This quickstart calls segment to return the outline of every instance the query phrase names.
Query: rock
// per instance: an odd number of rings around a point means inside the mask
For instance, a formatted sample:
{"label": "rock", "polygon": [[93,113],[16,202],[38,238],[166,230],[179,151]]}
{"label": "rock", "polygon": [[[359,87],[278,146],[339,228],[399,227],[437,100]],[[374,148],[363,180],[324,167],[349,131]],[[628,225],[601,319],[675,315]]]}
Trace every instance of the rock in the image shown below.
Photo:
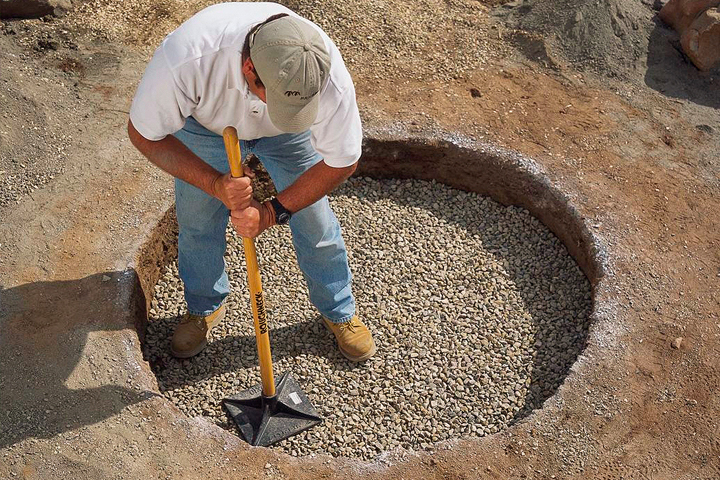
{"label": "rock", "polygon": [[672,341],[671,346],[674,349],[680,349],[682,345],[683,339],[682,337],[677,337]]}
{"label": "rock", "polygon": [[695,65],[701,70],[706,71],[712,69],[720,60],[720,8],[715,7],[707,10],[700,14],[690,26],[681,34],[681,44],[684,51]]}
{"label": "rock", "polygon": [[696,128],[701,131],[708,134],[712,134],[714,133],[714,129],[709,125],[703,124],[698,124],[700,125],[696,125]]}
{"label": "rock", "polygon": [[0,0],[0,18],[38,18],[47,15],[59,15],[71,9],[71,0]]}
{"label": "rock", "polygon": [[670,0],[661,10],[659,14],[660,18],[666,23],[672,27],[682,35],[687,28],[691,25],[700,14],[712,7],[716,7],[720,4],[720,0]]}
{"label": "rock", "polygon": [[102,278],[102,282],[106,282],[110,280],[111,278],[111,277],[107,275],[103,275]]}
{"label": "rock", "polygon": [[699,70],[709,70],[720,61],[720,12],[718,8],[720,0],[670,0],[661,10],[659,14],[660,18],[675,29],[681,35],[681,44],[684,51]]}

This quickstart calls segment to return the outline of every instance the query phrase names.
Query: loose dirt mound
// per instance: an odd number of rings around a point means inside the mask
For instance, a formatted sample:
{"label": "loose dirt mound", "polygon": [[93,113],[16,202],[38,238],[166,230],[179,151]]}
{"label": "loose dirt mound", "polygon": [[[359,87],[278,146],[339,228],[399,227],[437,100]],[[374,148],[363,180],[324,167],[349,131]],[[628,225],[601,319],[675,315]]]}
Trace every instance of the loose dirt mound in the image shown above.
{"label": "loose dirt mound", "polygon": [[507,4],[497,11],[497,15],[513,28],[541,35],[550,49],[558,52],[577,69],[589,69],[610,77],[634,78],[644,73],[650,36],[655,26],[653,20],[655,13],[651,0],[522,0]]}

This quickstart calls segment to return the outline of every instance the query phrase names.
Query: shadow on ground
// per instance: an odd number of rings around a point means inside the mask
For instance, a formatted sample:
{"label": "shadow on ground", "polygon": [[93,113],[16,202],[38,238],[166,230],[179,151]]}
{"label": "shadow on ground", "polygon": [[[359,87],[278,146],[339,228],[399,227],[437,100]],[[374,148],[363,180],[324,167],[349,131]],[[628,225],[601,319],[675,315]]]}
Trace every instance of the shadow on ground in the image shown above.
{"label": "shadow on ground", "polygon": [[651,34],[649,42],[645,80],[647,86],[669,97],[690,101],[697,104],[714,108],[720,108],[720,66],[709,72],[702,72],[695,67],[683,52],[680,43],[679,34],[655,17],[655,27]]}
{"label": "shadow on ground", "polygon": [[[122,272],[98,273],[78,280],[29,283],[8,289],[0,288],[0,393],[2,408],[0,415],[0,449],[31,437],[49,438],[61,433],[99,422],[118,413],[126,407],[151,397],[154,393],[138,391],[107,382],[110,374],[95,367],[92,354],[86,352],[90,335],[94,332],[110,332],[133,328],[134,313],[131,309],[118,307],[123,300],[117,281],[102,281],[106,277],[116,280],[128,276]],[[98,340],[109,342],[105,349],[92,345],[95,355],[110,355],[125,348],[112,333]],[[106,366],[108,361],[97,362]]]}

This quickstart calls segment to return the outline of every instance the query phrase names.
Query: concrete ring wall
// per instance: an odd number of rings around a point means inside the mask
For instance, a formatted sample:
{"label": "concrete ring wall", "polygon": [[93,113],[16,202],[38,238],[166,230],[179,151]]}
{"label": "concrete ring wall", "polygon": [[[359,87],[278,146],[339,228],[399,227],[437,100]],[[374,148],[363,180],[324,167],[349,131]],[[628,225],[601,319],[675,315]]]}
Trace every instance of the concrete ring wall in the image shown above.
{"label": "concrete ring wall", "polygon": [[[452,187],[490,197],[503,204],[523,207],[550,229],[561,241],[578,264],[591,283],[593,292],[592,322],[586,350],[593,347],[593,331],[603,316],[608,316],[613,309],[603,305],[604,278],[609,258],[605,249],[572,203],[573,192],[564,192],[552,183],[539,165],[531,159],[514,152],[458,138],[401,137],[379,134],[366,136],[363,146],[363,153],[356,175],[383,178],[434,180]],[[177,229],[174,207],[167,211],[140,250],[137,259],[138,280],[133,297],[136,314],[135,325],[142,343],[147,323],[147,316],[154,289],[164,267],[177,256]],[[576,361],[561,387],[551,398],[561,396],[564,388],[572,388],[571,373],[576,371],[580,362]],[[591,353],[584,350],[579,357],[587,357]],[[523,421],[532,421],[532,416]]]}

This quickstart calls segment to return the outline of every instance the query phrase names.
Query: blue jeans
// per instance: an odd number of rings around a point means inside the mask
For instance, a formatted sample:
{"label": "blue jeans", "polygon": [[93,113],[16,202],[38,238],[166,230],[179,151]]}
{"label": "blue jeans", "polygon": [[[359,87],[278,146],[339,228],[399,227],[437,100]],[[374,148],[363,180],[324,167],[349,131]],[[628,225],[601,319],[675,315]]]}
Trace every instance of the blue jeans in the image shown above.
{"label": "blue jeans", "polygon": [[[175,184],[176,209],[179,228],[178,251],[179,273],[184,285],[188,313],[206,315],[219,309],[230,290],[224,260],[226,245],[225,233],[229,217],[229,211],[222,202],[186,182],[176,179]],[[351,274],[348,266],[347,255],[339,224],[326,197],[322,199],[294,214],[289,223],[298,262],[308,286],[310,299],[321,314],[334,322],[342,322],[350,319],[355,313],[355,301],[351,291]],[[310,144],[310,131],[299,134],[287,134],[240,142],[243,156],[252,152],[259,158],[270,175],[278,191],[282,191],[322,158]],[[202,159],[220,172],[229,172],[229,167],[222,137],[204,128],[194,118],[189,117],[184,128],[173,135]]]}

